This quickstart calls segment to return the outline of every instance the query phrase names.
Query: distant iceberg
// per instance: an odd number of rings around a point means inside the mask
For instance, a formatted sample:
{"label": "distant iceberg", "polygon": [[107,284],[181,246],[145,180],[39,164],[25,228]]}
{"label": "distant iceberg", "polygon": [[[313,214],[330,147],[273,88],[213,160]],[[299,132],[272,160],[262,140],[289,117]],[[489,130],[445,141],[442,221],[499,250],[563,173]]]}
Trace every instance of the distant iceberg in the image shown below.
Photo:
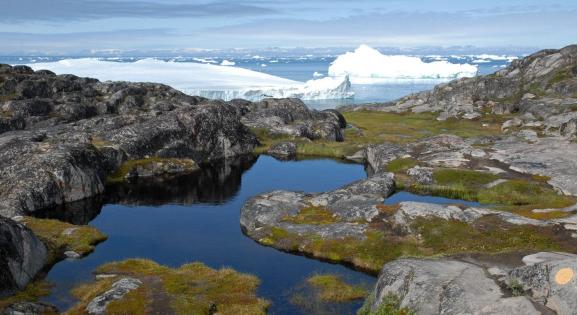
{"label": "distant iceberg", "polygon": [[328,74],[333,77],[349,75],[350,79],[353,84],[369,84],[389,82],[393,81],[430,79],[431,80],[447,80],[465,77],[475,76],[477,73],[477,66],[468,64],[456,64],[443,60],[428,62],[424,62],[420,58],[416,57],[400,55],[383,55],[377,50],[365,45],[361,45],[353,52],[348,52],[337,57],[335,61],[330,65]]}
{"label": "distant iceberg", "polygon": [[237,67],[206,64],[164,61],[155,59],[144,59],[133,62],[115,62],[105,61],[93,58],[69,59],[54,62],[29,64],[34,70],[45,69],[50,70],[58,74],[70,73],[78,76],[93,77],[103,81],[116,81],[151,82],[166,84],[189,95],[197,95],[214,99],[230,100],[236,98],[242,98],[255,101],[268,97],[294,97],[307,100],[343,99],[352,98],[354,94],[351,89],[351,84],[347,75],[325,78],[303,82],[296,81]]}

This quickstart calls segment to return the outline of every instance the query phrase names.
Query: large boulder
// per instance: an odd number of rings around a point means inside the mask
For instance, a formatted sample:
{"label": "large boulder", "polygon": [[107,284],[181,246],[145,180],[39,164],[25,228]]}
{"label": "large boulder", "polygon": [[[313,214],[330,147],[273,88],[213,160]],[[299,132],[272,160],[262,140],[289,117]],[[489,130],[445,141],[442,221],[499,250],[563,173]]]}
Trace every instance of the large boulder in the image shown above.
{"label": "large boulder", "polygon": [[6,295],[23,288],[28,284],[45,265],[47,261],[47,250],[44,244],[27,227],[12,220],[0,216],[0,296]]}
{"label": "large boulder", "polygon": [[381,272],[375,290],[368,301],[371,311],[377,311],[381,305],[390,295],[400,300],[400,307],[407,308],[420,315],[439,314],[522,314],[541,314],[528,297],[523,296],[515,297],[507,297],[495,281],[487,276],[488,272],[483,268],[475,264],[449,259],[434,260],[424,259],[401,259],[385,264]]}

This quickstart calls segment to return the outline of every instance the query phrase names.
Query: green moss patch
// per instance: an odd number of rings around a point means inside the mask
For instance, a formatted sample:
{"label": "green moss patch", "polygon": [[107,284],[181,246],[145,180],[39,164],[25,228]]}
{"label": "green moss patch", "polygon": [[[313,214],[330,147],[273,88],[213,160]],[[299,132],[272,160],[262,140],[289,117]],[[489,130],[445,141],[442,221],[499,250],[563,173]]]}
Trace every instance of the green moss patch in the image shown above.
{"label": "green moss patch", "polygon": [[194,171],[198,169],[197,165],[193,160],[189,159],[168,158],[154,157],[136,160],[129,160],[123,163],[115,172],[108,176],[107,182],[112,183],[122,182],[126,180],[127,176],[132,172],[136,170],[144,170],[156,175],[160,175],[168,172],[172,169],[178,169],[184,171]]}
{"label": "green moss patch", "polygon": [[373,311],[371,310],[371,306],[374,302],[375,298],[373,294],[365,301],[362,307],[357,313],[357,315],[412,315],[416,313],[413,310],[406,308],[400,306],[400,301],[399,297],[393,294],[389,294],[384,297],[382,301],[377,310]]}
{"label": "green moss patch", "polygon": [[365,288],[348,284],[342,280],[339,276],[330,274],[320,274],[307,278],[307,283],[318,291],[319,297],[324,301],[340,302],[356,300],[365,298],[368,292]]}
{"label": "green moss patch", "polygon": [[337,142],[321,140],[315,141],[283,135],[271,134],[265,129],[251,129],[262,145],[255,149],[255,153],[265,153],[270,145],[282,141],[291,140],[297,144],[297,154],[302,155],[319,156],[340,158],[351,155],[370,144],[389,143],[407,143],[435,135],[450,133],[466,138],[473,137],[497,135],[501,133],[501,124],[509,118],[505,115],[486,115],[477,120],[451,119],[444,121],[436,121],[437,113],[391,113],[375,111],[359,111],[355,112],[344,112],[343,115],[354,128],[349,128],[344,131],[345,141]]}
{"label": "green moss patch", "polygon": [[401,257],[427,257],[449,255],[464,253],[492,253],[515,252],[529,250],[547,251],[556,250],[574,252],[575,244],[566,240],[571,238],[563,232],[557,230],[553,227],[541,227],[526,225],[515,225],[504,222],[493,216],[486,216],[472,223],[468,223],[452,220],[445,220],[438,218],[423,218],[415,220],[411,225],[411,233],[407,234],[387,224],[379,225],[372,224],[363,239],[349,237],[341,239],[326,239],[316,235],[298,235],[279,228],[270,229],[269,235],[258,242],[287,251],[303,253],[314,257],[353,265],[358,268],[376,274],[385,263]]}
{"label": "green moss patch", "polygon": [[326,224],[330,224],[339,222],[338,218],[331,212],[327,209],[322,207],[318,207],[310,206],[312,207],[307,207],[300,210],[299,213],[293,216],[286,216],[281,221],[296,224],[312,224],[317,225]]}
{"label": "green moss patch", "polygon": [[459,169],[438,169],[433,172],[433,178],[435,182],[439,185],[445,186],[456,185],[462,186],[470,188],[478,188],[485,185],[495,181],[500,178],[498,176],[491,173],[478,171]]}
{"label": "green moss patch", "polygon": [[400,158],[392,161],[388,163],[387,167],[387,171],[395,173],[405,172],[410,169],[416,166],[418,163],[415,159],[411,158]]}
{"label": "green moss patch", "polygon": [[[11,296],[0,299],[0,311],[11,305],[16,303],[27,302],[35,302],[44,297],[49,295],[52,287],[47,281],[39,280],[28,284],[24,289]],[[48,315],[53,315],[51,314],[45,314]]]}
{"label": "green moss patch", "polygon": [[63,258],[64,251],[73,251],[83,256],[91,253],[94,249],[96,244],[106,240],[107,236],[91,226],[80,226],[67,223],[56,220],[48,219],[42,219],[31,217],[25,217],[22,222],[28,227],[45,243],[49,250],[49,263],[54,263]]}
{"label": "green moss patch", "polygon": [[142,314],[149,310],[162,310],[179,314],[208,314],[216,309],[217,314],[265,314],[270,302],[256,297],[256,291],[260,283],[259,279],[252,275],[242,274],[227,268],[216,270],[208,267],[201,263],[195,263],[187,264],[175,269],[160,265],[152,261],[143,259],[130,259],[125,261],[109,263],[97,268],[96,273],[117,275],[112,278],[107,278],[73,289],[73,293],[81,302],[69,313],[74,314],[80,313],[92,299],[109,289],[111,284],[124,276],[130,276],[141,280],[144,284],[137,290],[132,291],[121,299],[110,304],[108,313],[119,314]]}

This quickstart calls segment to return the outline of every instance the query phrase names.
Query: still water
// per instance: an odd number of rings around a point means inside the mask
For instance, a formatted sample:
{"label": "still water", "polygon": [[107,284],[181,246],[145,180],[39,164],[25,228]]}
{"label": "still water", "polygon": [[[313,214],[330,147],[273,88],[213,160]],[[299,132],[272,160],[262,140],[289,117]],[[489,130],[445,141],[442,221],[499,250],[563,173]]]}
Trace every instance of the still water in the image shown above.
{"label": "still water", "polygon": [[[241,272],[255,274],[262,282],[257,294],[272,301],[270,314],[304,314],[308,312],[290,303],[291,296],[308,276],[318,273],[331,273],[340,275],[350,282],[370,287],[374,284],[375,278],[340,265],[323,262],[261,246],[242,234],[239,224],[240,209],[248,198],[263,192],[279,189],[313,192],[327,191],[359,179],[366,178],[366,174],[362,165],[344,163],[332,160],[310,160],[281,162],[267,156],[248,158],[232,162],[205,166],[197,173],[172,179],[140,181],[136,184],[111,187],[108,194],[99,200],[93,200],[67,208],[58,218],[79,224],[87,223],[108,235],[108,240],[97,246],[95,253],[79,260],[68,260],[58,263],[48,274],[47,280],[55,285],[53,293],[45,301],[56,304],[63,311],[75,303],[68,291],[75,285],[92,279],[92,271],[103,263],[137,257],[151,259],[160,263],[175,267],[188,262],[199,261],[213,268],[230,267]],[[335,305],[317,306],[316,312],[328,314],[354,314],[363,301]]]}

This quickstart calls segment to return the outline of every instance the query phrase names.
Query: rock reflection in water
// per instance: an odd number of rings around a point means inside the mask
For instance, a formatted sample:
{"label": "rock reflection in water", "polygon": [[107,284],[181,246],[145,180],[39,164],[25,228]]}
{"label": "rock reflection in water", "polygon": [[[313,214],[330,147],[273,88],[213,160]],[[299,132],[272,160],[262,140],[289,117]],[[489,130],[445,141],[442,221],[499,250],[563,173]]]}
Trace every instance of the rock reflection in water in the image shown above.
{"label": "rock reflection in water", "polygon": [[136,180],[107,186],[106,194],[57,207],[34,212],[34,216],[44,218],[56,219],[78,225],[85,225],[99,215],[103,206],[107,204],[118,204],[138,206],[144,205],[155,206],[170,204],[188,205],[201,203],[214,204],[221,204],[234,197],[240,189],[242,174],[251,168],[258,158],[250,155],[234,159],[218,161],[201,165],[200,170],[190,174],[174,176],[147,178],[140,178]]}

